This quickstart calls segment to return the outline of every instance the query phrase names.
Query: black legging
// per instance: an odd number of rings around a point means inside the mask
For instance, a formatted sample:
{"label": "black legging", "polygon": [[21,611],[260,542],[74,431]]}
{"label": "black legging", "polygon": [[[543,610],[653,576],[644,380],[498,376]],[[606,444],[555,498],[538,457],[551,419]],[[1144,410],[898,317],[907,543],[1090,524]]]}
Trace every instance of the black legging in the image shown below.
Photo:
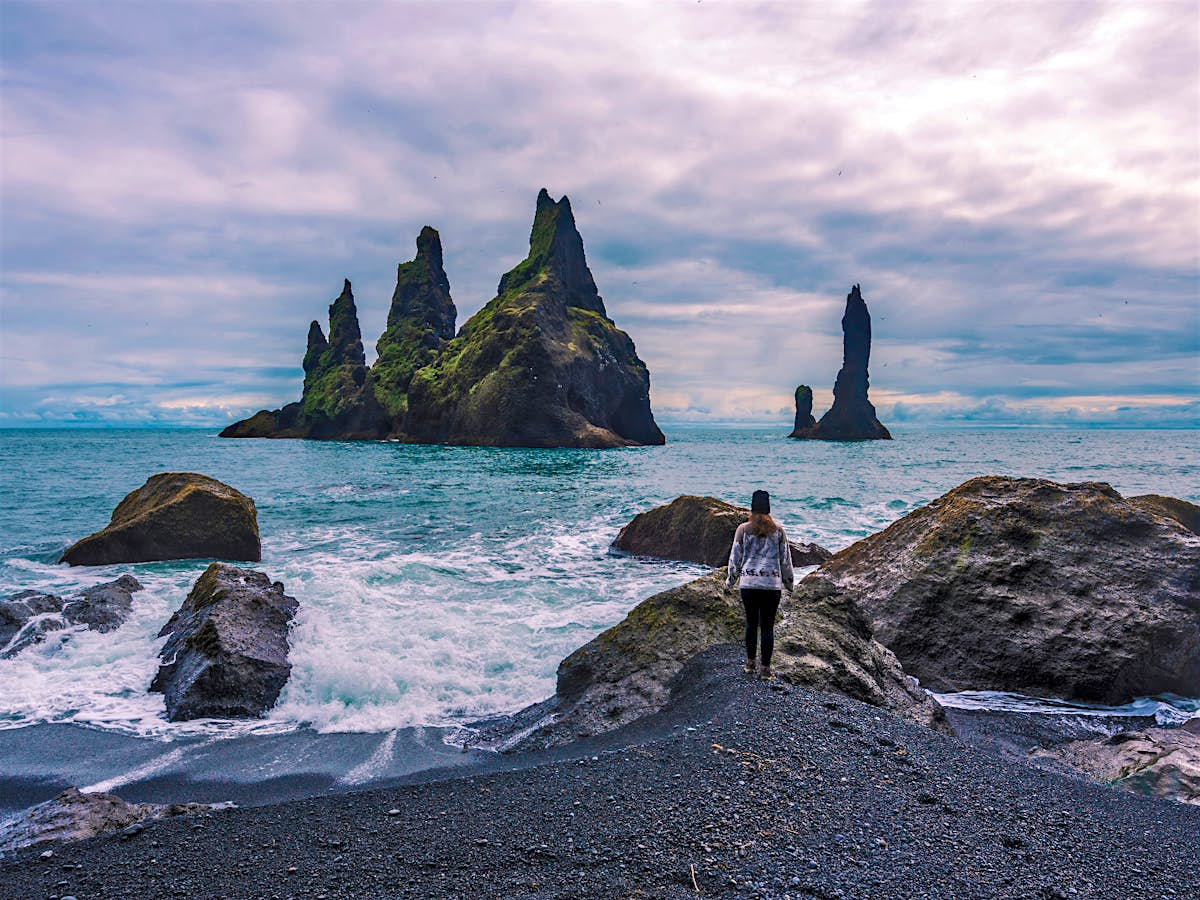
{"label": "black legging", "polygon": [[755,659],[757,644],[757,633],[761,628],[762,638],[761,663],[769,667],[774,645],[773,628],[781,596],[781,590],[753,589],[741,589],[740,593],[746,616],[745,643],[747,659]]}

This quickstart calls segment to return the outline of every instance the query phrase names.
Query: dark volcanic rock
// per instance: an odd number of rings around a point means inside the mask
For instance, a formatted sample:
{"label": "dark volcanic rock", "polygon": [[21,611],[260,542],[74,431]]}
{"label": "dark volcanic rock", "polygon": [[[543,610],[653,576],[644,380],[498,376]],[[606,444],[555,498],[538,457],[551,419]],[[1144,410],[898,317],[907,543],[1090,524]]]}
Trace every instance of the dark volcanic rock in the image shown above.
{"label": "dark volcanic rock", "polygon": [[149,689],[164,693],[168,718],[173,721],[207,717],[258,717],[273,706],[289,676],[287,628],[298,607],[296,600],[285,595],[282,583],[272,583],[264,573],[213,562],[198,579],[181,608],[173,614],[158,636],[170,635],[160,654],[163,661]]}
{"label": "dark volcanic rock", "polygon": [[387,413],[394,421],[402,422],[407,410],[407,391],[416,370],[434,362],[443,345],[454,336],[457,312],[451,296],[449,282],[443,266],[443,252],[438,232],[426,225],[417,238],[417,255],[412,261],[399,264],[397,271],[397,282],[388,316],[386,329],[377,344],[378,359],[371,372],[376,396]]}
{"label": "dark volcanic rock", "polygon": [[[670,696],[673,680],[690,657],[715,645],[742,641],[744,615],[737,590],[725,589],[723,571],[650,597],[633,609],[625,619],[568,656],[559,666],[556,696],[517,715],[514,723],[519,733],[533,726],[536,730],[518,740],[521,747],[553,746],[612,730],[665,707]],[[782,681],[843,694],[884,708],[924,725],[947,731],[943,710],[906,675],[892,653],[873,639],[864,615],[831,585],[814,573],[783,601],[776,630],[776,651],[771,666]]]}
{"label": "dark volcanic rock", "polygon": [[497,296],[465,324],[432,365],[418,371],[411,382],[403,432],[414,441],[507,446],[600,448],[665,443],[650,410],[648,373],[628,336],[609,319],[585,260],[583,246],[567,197],[555,203],[543,189],[538,198],[528,257],[501,279]]}
{"label": "dark volcanic rock", "polygon": [[303,365],[305,375],[302,399],[275,411],[263,410],[248,419],[230,425],[221,432],[222,437],[260,437],[338,439],[375,439],[385,437],[390,429],[388,418],[376,398],[365,362],[365,354],[351,284],[345,279],[343,291],[329,306],[329,336],[327,340],[317,321],[311,322]]}
{"label": "dark volcanic rock", "polygon": [[258,561],[262,556],[254,503],[250,498],[218,480],[194,473],[160,473],[150,477],[144,485],[126,496],[114,510],[109,526],[81,540],[66,550],[60,560],[71,565],[103,565],[115,563],[200,558],[213,558]]}
{"label": "dark volcanic rock", "polygon": [[[750,511],[715,498],[683,495],[669,503],[640,514],[623,527],[611,546],[617,550],[635,555],[691,562],[717,567],[727,565],[734,534],[738,526],[748,520]],[[818,565],[833,555],[829,550],[812,543],[790,542],[793,566]]]}
{"label": "dark volcanic rock", "polygon": [[1060,484],[1044,480],[988,476],[974,479],[835,555],[821,570],[864,609],[873,622],[877,638],[896,654],[907,670],[933,690],[993,689],[1112,703],[1164,692],[1200,696],[1200,538],[1173,519],[1150,511],[1102,483]]}
{"label": "dark volcanic rock", "polygon": [[1160,515],[1173,519],[1194,533],[1200,534],[1200,506],[1188,502],[1181,499],[1159,495],[1150,494],[1128,498],[1130,502],[1155,515]]}
{"label": "dark volcanic rock", "polygon": [[191,803],[168,804],[129,803],[110,793],[82,793],[73,786],[53,799],[33,807],[19,816],[15,816],[0,824],[0,854],[24,847],[48,843],[63,843],[81,840],[101,834],[119,831],[148,820],[200,813],[214,808],[211,804]]}
{"label": "dark volcanic rock", "polygon": [[11,658],[26,647],[43,642],[48,633],[79,625],[104,633],[114,630],[128,618],[132,607],[132,593],[142,590],[142,585],[132,576],[124,575],[116,580],[86,589],[74,598],[65,601],[58,596],[31,591],[22,591],[0,601],[0,659]]}
{"label": "dark volcanic rock", "polygon": [[795,397],[795,419],[793,432],[788,436],[794,438],[808,437],[812,428],[816,425],[816,421],[812,414],[813,396],[811,386],[801,385],[796,388]]}
{"label": "dark volcanic rock", "polygon": [[846,441],[876,439],[891,439],[890,433],[877,419],[875,410],[868,398],[868,368],[871,340],[870,316],[860,292],[860,287],[856,283],[847,297],[846,309],[842,319],[844,342],[843,366],[836,377],[833,406],[812,428],[799,428],[799,407],[797,413],[797,428],[791,436],[797,438]]}

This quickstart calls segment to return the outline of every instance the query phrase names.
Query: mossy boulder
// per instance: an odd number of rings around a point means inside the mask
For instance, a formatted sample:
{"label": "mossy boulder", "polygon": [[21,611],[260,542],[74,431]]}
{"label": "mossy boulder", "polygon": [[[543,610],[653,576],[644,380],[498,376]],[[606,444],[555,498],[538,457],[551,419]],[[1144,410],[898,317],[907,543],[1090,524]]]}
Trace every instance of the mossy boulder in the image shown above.
{"label": "mossy boulder", "polygon": [[1143,501],[1125,499],[1107,483],[1062,484],[1041,479],[986,476],[973,479],[837,554],[820,569],[869,615],[877,636],[926,687],[941,691],[992,689],[1107,703],[1125,703],[1135,697],[1168,692],[1200,696],[1200,536]]}
{"label": "mossy boulder", "polygon": [[[559,666],[555,697],[516,719],[519,724],[532,717],[542,725],[518,743],[523,747],[541,747],[565,744],[582,737],[607,732],[663,708],[669,699],[672,681],[692,655],[714,646],[743,640],[744,615],[737,590],[725,589],[722,571],[655,595],[639,604],[623,620],[565,658]],[[776,652],[771,667],[786,682],[843,694],[885,708],[923,725],[947,732],[943,710],[905,674],[893,654],[872,638],[869,624],[853,603],[815,572],[782,602],[776,633]],[[729,677],[741,677],[740,669]]]}
{"label": "mossy boulder", "polygon": [[261,558],[261,547],[254,501],[223,482],[200,474],[168,472],[151,476],[144,485],[126,496],[115,509],[108,526],[76,543],[66,550],[59,561],[73,565],[99,565],[179,559],[206,558],[257,561]]}
{"label": "mossy boulder", "polygon": [[403,433],[414,441],[504,446],[601,448],[665,442],[649,408],[649,374],[628,336],[608,318],[590,272],[568,198],[554,202],[544,189],[538,198],[528,257],[501,279],[497,296],[465,324],[458,335],[446,344],[433,364],[415,372],[410,385]]}
{"label": "mossy boulder", "polygon": [[1200,534],[1200,506],[1178,498],[1154,494],[1129,497],[1130,502],[1155,515],[1160,515],[1172,519],[1194,533]]}
{"label": "mossy boulder", "polygon": [[[715,567],[727,564],[736,527],[749,520],[750,510],[712,497],[682,495],[669,503],[639,514],[622,528],[612,545],[615,550],[636,555],[698,563]],[[793,566],[817,565],[833,556],[831,552],[813,543],[799,543],[792,541],[791,546]]]}
{"label": "mossy boulder", "polygon": [[299,605],[295,599],[285,594],[282,583],[273,583],[264,573],[213,562],[198,579],[180,609],[173,614],[158,635],[169,637],[159,655],[163,661],[149,689],[164,694],[168,719],[174,721],[213,717],[259,717],[274,705],[290,674],[288,627]]}

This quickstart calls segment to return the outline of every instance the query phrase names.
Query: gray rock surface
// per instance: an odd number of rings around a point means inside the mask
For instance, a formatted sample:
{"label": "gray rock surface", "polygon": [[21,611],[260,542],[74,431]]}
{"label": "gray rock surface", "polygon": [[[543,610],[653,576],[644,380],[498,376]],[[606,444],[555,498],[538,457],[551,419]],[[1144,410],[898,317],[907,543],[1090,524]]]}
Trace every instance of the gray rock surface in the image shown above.
{"label": "gray rock surface", "polygon": [[262,556],[254,501],[230,486],[210,477],[193,473],[166,472],[151,476],[144,485],[126,496],[115,509],[108,526],[76,543],[66,550],[60,560],[74,566],[182,559],[210,558],[258,561]]}
{"label": "gray rock surface", "polygon": [[53,799],[33,807],[0,823],[0,855],[21,848],[40,844],[73,842],[103,834],[125,830],[152,819],[194,814],[214,809],[211,804],[191,803],[164,804],[129,803],[110,793],[83,793],[72,787]]}
{"label": "gray rock surface", "polygon": [[65,601],[58,596],[31,591],[21,591],[0,602],[0,659],[10,658],[29,646],[42,642],[50,633],[78,625],[101,632],[109,632],[122,625],[132,611],[132,593],[142,590],[142,586],[132,575],[123,575],[119,579],[83,590],[75,597]]}
{"label": "gray rock surface", "polygon": [[[511,730],[518,737],[505,745],[527,748],[561,745],[586,736],[605,733],[663,708],[670,698],[674,678],[692,656],[713,646],[742,640],[745,619],[737,590],[725,589],[723,571],[655,595],[639,604],[623,620],[565,658],[559,665],[555,697],[518,714]],[[942,709],[906,675],[892,653],[872,638],[870,628],[859,610],[816,573],[798,584],[795,592],[783,600],[776,628],[776,650],[771,666],[781,681],[842,694],[885,708],[915,722],[949,732]]]}
{"label": "gray rock surface", "polygon": [[283,584],[271,581],[264,573],[213,562],[198,579],[181,608],[172,615],[159,636],[170,635],[160,654],[163,661],[149,689],[164,694],[168,718],[173,721],[210,717],[258,717],[274,705],[291,672],[287,629],[299,605],[295,599],[284,594]]}
{"label": "gray rock surface", "polygon": [[[727,564],[735,531],[750,515],[750,510],[715,498],[683,495],[668,503],[637,515],[620,532],[612,545],[614,549],[635,555],[690,562],[719,567]],[[831,552],[815,544],[790,541],[793,566],[818,565],[831,557]]]}
{"label": "gray rock surface", "polygon": [[877,636],[925,686],[938,691],[990,689],[1118,704],[1136,697],[1169,692],[1187,696],[1200,696],[1200,538],[1173,518],[1148,510],[1144,503],[1124,499],[1110,485],[1099,483],[1061,484],[1039,479],[988,476],[973,479],[837,554],[820,569],[869,615]]}

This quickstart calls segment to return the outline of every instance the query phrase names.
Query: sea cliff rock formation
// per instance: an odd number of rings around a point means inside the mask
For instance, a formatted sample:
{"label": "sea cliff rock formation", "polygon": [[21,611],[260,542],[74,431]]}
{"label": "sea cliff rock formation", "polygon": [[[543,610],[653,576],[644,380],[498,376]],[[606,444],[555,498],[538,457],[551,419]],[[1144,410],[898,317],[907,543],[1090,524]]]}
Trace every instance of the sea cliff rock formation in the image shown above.
{"label": "sea cliff rock formation", "polygon": [[[612,545],[614,549],[634,555],[691,562],[717,567],[727,565],[734,534],[738,526],[748,520],[749,510],[712,497],[684,495],[666,504],[637,515],[622,528]],[[832,556],[831,552],[815,544],[790,541],[793,566],[818,565]]]}
{"label": "sea cliff rock formation", "polygon": [[[558,668],[556,696],[517,715],[513,724],[518,737],[504,749],[557,746],[614,729],[663,708],[670,698],[671,682],[691,656],[716,645],[741,641],[745,619],[737,591],[724,588],[724,572],[718,572],[653,596],[639,604],[623,620],[565,658]],[[781,606],[772,668],[782,681],[853,697],[937,730],[948,731],[942,708],[907,676],[892,653],[872,638],[870,627],[860,610],[817,572],[798,583],[792,597]]]}
{"label": "sea cliff rock formation", "polygon": [[837,554],[819,570],[868,613],[877,636],[926,687],[937,690],[991,689],[1116,704],[1141,696],[1170,692],[1190,697],[1200,695],[1200,536],[1139,499],[1128,500],[1104,483],[1061,484],[1041,479],[984,476],[970,481]]}
{"label": "sea cliff rock formation", "polygon": [[84,589],[75,598],[64,600],[58,596],[31,591],[22,591],[0,601],[0,659],[10,658],[29,646],[43,642],[50,633],[79,625],[103,633],[115,630],[128,618],[132,608],[132,593],[142,590],[142,586],[132,575],[124,575],[114,581]]}
{"label": "sea cliff rock formation", "polygon": [[796,388],[795,395],[795,416],[793,432],[788,436],[794,438],[801,438],[808,437],[811,430],[816,425],[816,421],[812,414],[813,396],[811,387],[807,385],[801,385]]}
{"label": "sea cliff rock formation", "polygon": [[[875,439],[891,439],[890,431],[878,421],[875,409],[868,399],[868,369],[871,341],[871,327],[870,316],[859,287],[856,283],[848,295],[842,322],[844,355],[842,367],[837,376],[833,390],[834,398],[831,408],[814,426],[802,425],[802,388],[797,390],[797,418],[791,438],[842,441],[851,441]],[[807,400],[811,415],[811,390]]]}
{"label": "sea cliff rock formation", "polygon": [[144,485],[126,496],[112,513],[110,524],[100,531],[80,540],[65,551],[59,560],[74,566],[200,558],[258,561],[262,556],[254,501],[227,484],[200,474],[168,472],[151,476]]}
{"label": "sea cliff rock formation", "polygon": [[310,329],[303,400],[276,411],[263,411],[222,431],[223,437],[303,437],[327,439],[366,439],[386,437],[409,442],[504,446],[600,448],[665,443],[650,409],[648,372],[629,337],[610,320],[589,269],[568,198],[555,202],[543,188],[538,197],[528,257],[501,278],[496,297],[454,334],[455,309],[443,264],[440,236],[427,226],[417,239],[417,257],[399,266],[387,328],[377,344],[379,357],[373,369],[366,370],[350,284],[330,309],[330,337],[327,344],[316,322]]}
{"label": "sea cliff rock formation", "polygon": [[149,820],[202,813],[229,804],[177,803],[173,804],[129,803],[110,793],[83,793],[72,786],[58,796],[0,824],[0,855],[24,847],[42,844],[71,842],[122,830],[124,839],[135,837],[144,826],[140,824]]}
{"label": "sea cliff rock formation", "polygon": [[287,631],[299,603],[285,594],[282,583],[272,583],[264,573],[213,562],[198,579],[181,608],[172,615],[158,636],[169,636],[159,656],[163,661],[149,689],[164,694],[168,718],[172,721],[209,717],[258,717],[274,705],[291,672]]}

